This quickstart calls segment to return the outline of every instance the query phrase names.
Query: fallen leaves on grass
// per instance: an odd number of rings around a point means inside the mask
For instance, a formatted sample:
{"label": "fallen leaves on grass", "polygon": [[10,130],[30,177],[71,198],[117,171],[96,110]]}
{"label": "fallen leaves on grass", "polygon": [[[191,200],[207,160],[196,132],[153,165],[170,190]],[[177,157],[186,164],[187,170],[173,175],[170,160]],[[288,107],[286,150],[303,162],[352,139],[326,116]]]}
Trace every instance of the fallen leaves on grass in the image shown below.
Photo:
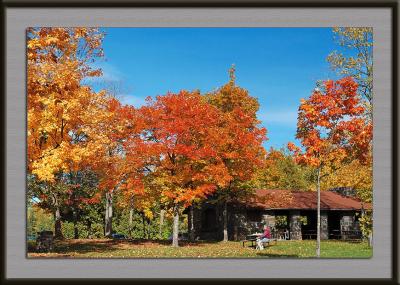
{"label": "fallen leaves on grass", "polygon": [[[268,247],[261,251],[248,247],[242,247],[241,242],[197,242],[193,243],[181,242],[179,248],[173,248],[168,241],[126,240],[117,241],[109,239],[101,239],[85,240],[65,240],[56,242],[54,252],[48,253],[37,253],[31,250],[28,253],[28,257],[33,258],[311,258],[315,257],[315,241],[310,240],[298,241],[279,241],[275,244]],[[323,241],[321,247],[321,257],[328,258],[368,258],[372,256],[372,249],[365,243],[353,243],[338,241]]]}

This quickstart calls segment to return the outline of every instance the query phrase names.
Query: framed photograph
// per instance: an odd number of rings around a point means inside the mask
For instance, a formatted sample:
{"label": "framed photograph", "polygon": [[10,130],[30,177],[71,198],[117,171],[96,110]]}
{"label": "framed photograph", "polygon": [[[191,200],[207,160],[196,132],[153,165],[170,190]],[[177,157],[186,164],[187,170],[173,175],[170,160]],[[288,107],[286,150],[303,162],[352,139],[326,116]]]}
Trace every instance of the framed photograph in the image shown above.
{"label": "framed photograph", "polygon": [[335,279],[366,281],[370,279],[397,284],[397,121],[397,2],[339,3],[200,3],[93,3],[31,4],[10,1],[3,5],[5,47],[3,53],[5,135],[4,240],[5,280],[65,279],[78,278],[100,279],[219,280],[301,280],[316,281]]}

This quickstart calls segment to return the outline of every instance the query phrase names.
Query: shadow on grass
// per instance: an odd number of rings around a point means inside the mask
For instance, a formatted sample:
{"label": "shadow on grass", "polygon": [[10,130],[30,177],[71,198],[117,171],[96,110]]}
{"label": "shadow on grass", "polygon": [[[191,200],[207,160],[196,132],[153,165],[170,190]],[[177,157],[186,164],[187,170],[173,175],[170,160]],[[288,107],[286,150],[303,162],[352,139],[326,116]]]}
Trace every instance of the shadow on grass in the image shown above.
{"label": "shadow on grass", "polygon": [[[172,240],[157,240],[137,239],[129,239],[127,240],[122,240],[118,242],[123,243],[137,245],[157,245],[172,246]],[[188,241],[179,241],[179,246],[182,247],[186,247],[191,246],[189,247],[197,246],[201,247],[219,243],[219,241],[192,241],[194,242]]]}
{"label": "shadow on grass", "polygon": [[262,257],[280,258],[298,258],[301,256],[294,254],[280,254],[264,252],[259,252],[255,255]]}
{"label": "shadow on grass", "polygon": [[[71,254],[71,252],[76,252],[82,254],[92,252],[100,252],[102,253],[115,251],[117,250],[134,249],[135,246],[153,247],[164,246],[171,246],[173,241],[167,240],[157,240],[135,239],[118,240],[108,239],[87,239],[83,240],[77,239],[78,240],[71,239],[69,240],[62,240],[54,242],[54,249],[51,253],[61,254],[62,255],[67,254]],[[179,247],[205,247],[214,244],[218,243],[218,241],[197,241],[193,242],[185,241],[179,241]],[[38,253],[35,248],[35,244],[28,244],[28,253]]]}

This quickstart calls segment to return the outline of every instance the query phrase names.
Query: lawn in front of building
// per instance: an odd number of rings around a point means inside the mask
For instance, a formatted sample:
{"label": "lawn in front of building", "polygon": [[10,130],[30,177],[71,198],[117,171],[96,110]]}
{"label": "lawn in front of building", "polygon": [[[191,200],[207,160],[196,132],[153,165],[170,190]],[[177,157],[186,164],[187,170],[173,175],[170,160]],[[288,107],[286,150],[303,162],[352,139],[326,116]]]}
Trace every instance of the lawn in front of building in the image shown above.
{"label": "lawn in front of building", "polygon": [[[241,243],[232,241],[226,242],[181,242],[180,248],[174,248],[170,245],[170,241],[125,240],[97,239],[80,239],[74,240],[55,241],[55,250],[50,253],[41,253],[35,252],[34,247],[32,243],[28,244],[28,258],[311,258],[315,257],[315,249],[316,243],[314,240],[292,241],[280,241],[267,247],[263,250],[256,250],[250,247],[243,247]],[[372,250],[366,242],[355,243],[331,240],[333,241],[321,241],[321,258],[368,258],[372,257]]]}

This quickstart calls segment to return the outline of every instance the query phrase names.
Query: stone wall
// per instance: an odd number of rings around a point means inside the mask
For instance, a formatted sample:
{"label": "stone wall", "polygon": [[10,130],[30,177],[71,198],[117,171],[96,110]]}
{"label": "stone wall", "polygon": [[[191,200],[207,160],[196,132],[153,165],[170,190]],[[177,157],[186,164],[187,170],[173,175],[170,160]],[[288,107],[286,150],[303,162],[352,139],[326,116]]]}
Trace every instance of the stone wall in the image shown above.
{"label": "stone wall", "polygon": [[358,238],[356,233],[354,232],[359,229],[358,225],[355,221],[355,213],[353,212],[343,212],[340,222],[340,226],[341,234],[342,239],[349,239]]}
{"label": "stone wall", "polygon": [[321,229],[320,233],[321,235],[321,239],[324,240],[329,239],[328,219],[328,215],[327,211],[321,211],[320,219],[321,223]]}
{"label": "stone wall", "polygon": [[245,238],[249,231],[248,226],[247,218],[245,210],[240,208],[239,209],[235,208],[231,208],[230,211],[232,219],[230,220],[229,227],[231,230],[229,237],[230,240],[236,240],[234,241],[246,239]]}

